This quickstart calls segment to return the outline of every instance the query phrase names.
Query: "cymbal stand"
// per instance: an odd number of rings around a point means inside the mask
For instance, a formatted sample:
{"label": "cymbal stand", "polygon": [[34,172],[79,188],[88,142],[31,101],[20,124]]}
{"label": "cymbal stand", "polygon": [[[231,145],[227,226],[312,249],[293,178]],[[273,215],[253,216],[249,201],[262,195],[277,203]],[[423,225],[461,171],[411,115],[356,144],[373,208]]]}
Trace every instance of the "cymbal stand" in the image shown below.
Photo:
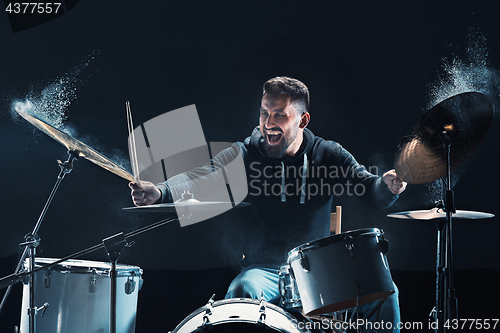
{"label": "cymbal stand", "polygon": [[[20,271],[27,256],[29,255],[29,264],[28,271],[33,271],[35,268],[35,263],[36,247],[39,245],[40,241],[38,234],[41,224],[56,192],[65,175],[71,172],[73,168],[73,161],[78,158],[78,153],[74,151],[68,151],[68,160],[63,162],[59,160],[57,161],[61,169],[55,184],[32,232],[27,234],[25,237],[25,242],[21,243],[19,247],[24,247],[24,250],[19,261],[14,274],[16,274]],[[29,277],[29,306],[28,310],[29,322],[29,333],[35,333],[36,329],[36,314],[40,309],[44,309],[49,305],[47,304],[40,308],[36,308],[35,303],[35,277],[33,273]],[[12,285],[9,285],[0,304],[0,311],[1,311],[11,290]]]}
{"label": "cymbal stand", "polygon": [[446,131],[442,131],[441,135],[447,163],[446,168],[446,189],[444,197],[444,208],[446,212],[446,217],[445,221],[439,220],[435,223],[438,230],[436,272],[436,305],[433,311],[436,322],[436,333],[449,331],[445,326],[445,324],[449,325],[449,319],[457,319],[457,300],[455,296],[455,290],[453,286],[453,258],[452,235],[452,214],[455,213],[454,200],[454,193],[451,187],[451,168],[450,151],[451,141]]}

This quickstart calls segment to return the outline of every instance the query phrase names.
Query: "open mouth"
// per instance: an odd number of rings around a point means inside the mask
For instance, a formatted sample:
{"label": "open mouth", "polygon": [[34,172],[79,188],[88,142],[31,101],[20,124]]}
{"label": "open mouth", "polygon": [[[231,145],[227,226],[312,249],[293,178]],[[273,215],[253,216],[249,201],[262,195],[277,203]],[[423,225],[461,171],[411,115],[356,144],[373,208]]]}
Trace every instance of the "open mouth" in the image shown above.
{"label": "open mouth", "polygon": [[267,136],[267,139],[270,144],[274,144],[278,143],[281,139],[283,135],[281,132],[275,131],[268,131],[266,132]]}

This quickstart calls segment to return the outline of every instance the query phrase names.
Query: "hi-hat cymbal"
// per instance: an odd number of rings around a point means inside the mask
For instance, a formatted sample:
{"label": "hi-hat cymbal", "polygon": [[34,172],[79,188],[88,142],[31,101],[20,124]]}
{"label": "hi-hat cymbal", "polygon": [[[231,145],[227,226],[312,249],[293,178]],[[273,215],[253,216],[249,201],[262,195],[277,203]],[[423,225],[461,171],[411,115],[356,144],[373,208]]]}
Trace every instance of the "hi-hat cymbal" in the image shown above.
{"label": "hi-hat cymbal", "polygon": [[103,155],[99,153],[82,142],[59,130],[39,119],[17,109],[16,112],[29,122],[46,134],[66,147],[69,151],[76,152],[78,156],[80,156],[117,175],[132,182],[135,182],[134,177],[122,167],[112,161]]}
{"label": "hi-hat cymbal", "polygon": [[237,203],[229,202],[199,201],[195,199],[190,199],[192,200],[178,201],[174,203],[169,203],[155,204],[146,206],[132,207],[122,208],[122,210],[130,212],[147,213],[176,213],[177,210],[185,208],[191,212],[202,212],[207,211],[226,210],[232,207],[237,208],[249,206],[251,204],[244,202]]}
{"label": "hi-hat cymbal", "polygon": [[[446,212],[442,209],[438,208],[434,208],[429,210],[421,210],[401,212],[390,214],[386,216],[394,218],[404,219],[425,220],[429,220],[446,219]],[[480,212],[461,210],[456,210],[456,213],[451,214],[453,219],[463,219],[467,220],[474,219],[480,219],[491,218],[495,216],[494,214]]]}
{"label": "hi-hat cymbal", "polygon": [[451,171],[455,169],[468,159],[481,143],[487,134],[493,119],[493,105],[491,101],[486,95],[476,92],[467,92],[450,97],[432,108],[421,116],[415,128],[412,136],[405,137],[401,140],[395,158],[395,169],[399,178],[411,184],[420,184],[430,182],[446,175],[446,155],[441,138],[441,134],[444,130],[451,141],[450,152]]}

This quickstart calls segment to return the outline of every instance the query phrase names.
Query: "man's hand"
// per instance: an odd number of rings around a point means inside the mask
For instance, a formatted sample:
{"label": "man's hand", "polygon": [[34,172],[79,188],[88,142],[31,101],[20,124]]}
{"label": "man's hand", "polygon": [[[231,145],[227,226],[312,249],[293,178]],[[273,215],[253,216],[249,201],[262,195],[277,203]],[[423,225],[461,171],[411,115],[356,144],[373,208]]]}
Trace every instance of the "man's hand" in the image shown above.
{"label": "man's hand", "polygon": [[398,177],[394,169],[392,169],[385,173],[382,177],[383,182],[387,185],[390,191],[394,194],[398,194],[402,193],[405,189],[407,185],[407,183],[403,181],[399,178]]}
{"label": "man's hand", "polygon": [[133,202],[137,206],[141,206],[150,205],[155,203],[160,200],[161,194],[160,190],[152,183],[147,181],[140,181],[140,184],[133,183],[129,183],[129,187],[132,189],[131,194]]}

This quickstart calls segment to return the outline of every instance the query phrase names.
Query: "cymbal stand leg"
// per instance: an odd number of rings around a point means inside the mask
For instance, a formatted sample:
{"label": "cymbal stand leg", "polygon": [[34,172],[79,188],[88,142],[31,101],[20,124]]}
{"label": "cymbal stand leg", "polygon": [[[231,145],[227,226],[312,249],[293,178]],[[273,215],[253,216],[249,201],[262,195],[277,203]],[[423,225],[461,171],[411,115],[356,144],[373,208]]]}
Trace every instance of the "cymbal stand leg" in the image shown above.
{"label": "cymbal stand leg", "polygon": [[[29,277],[29,306],[27,311],[29,318],[29,332],[32,333],[36,332],[36,319],[37,309],[35,303],[35,275],[31,274]],[[25,236],[26,241],[26,245],[29,249],[29,272],[33,271],[35,268],[35,262],[36,246],[38,246],[40,240],[36,234],[34,238],[29,234]]]}
{"label": "cymbal stand leg", "polygon": [[[455,292],[453,278],[453,271],[454,273],[453,264],[453,257],[452,234],[452,227],[451,214],[447,210],[447,215],[450,214],[446,230],[447,234],[446,240],[447,240],[446,246],[446,250],[447,268],[448,269],[446,277],[447,281],[447,285],[446,298],[447,302],[446,307],[447,315],[447,319],[458,319],[458,301],[456,297]],[[453,194],[453,192],[450,193]]]}
{"label": "cymbal stand leg", "polygon": [[445,224],[442,220],[437,220],[435,224],[437,229],[437,249],[436,272],[436,293],[435,306],[431,313],[434,318],[436,323],[435,333],[442,332],[443,326],[440,327],[439,324],[443,324],[444,314],[444,304],[445,279],[444,248],[444,240],[443,233],[445,228]]}
{"label": "cymbal stand leg", "polygon": [[[30,259],[29,270],[33,270],[35,266],[35,248],[39,243],[40,240],[37,235],[42,222],[59,186],[66,174],[71,173],[73,166],[73,162],[78,156],[76,152],[72,151],[68,151],[68,160],[64,162],[58,161],[58,163],[61,169],[55,184],[32,232],[25,237],[26,241],[20,244],[21,247],[24,246],[24,250],[18,263],[15,270],[15,275],[19,272],[23,266],[23,262],[29,254]],[[35,318],[36,312],[34,302],[34,276],[30,275],[30,303],[29,308],[30,328],[29,333],[35,333]],[[7,298],[12,288],[11,284],[7,289],[0,304],[0,313],[5,303]]]}

